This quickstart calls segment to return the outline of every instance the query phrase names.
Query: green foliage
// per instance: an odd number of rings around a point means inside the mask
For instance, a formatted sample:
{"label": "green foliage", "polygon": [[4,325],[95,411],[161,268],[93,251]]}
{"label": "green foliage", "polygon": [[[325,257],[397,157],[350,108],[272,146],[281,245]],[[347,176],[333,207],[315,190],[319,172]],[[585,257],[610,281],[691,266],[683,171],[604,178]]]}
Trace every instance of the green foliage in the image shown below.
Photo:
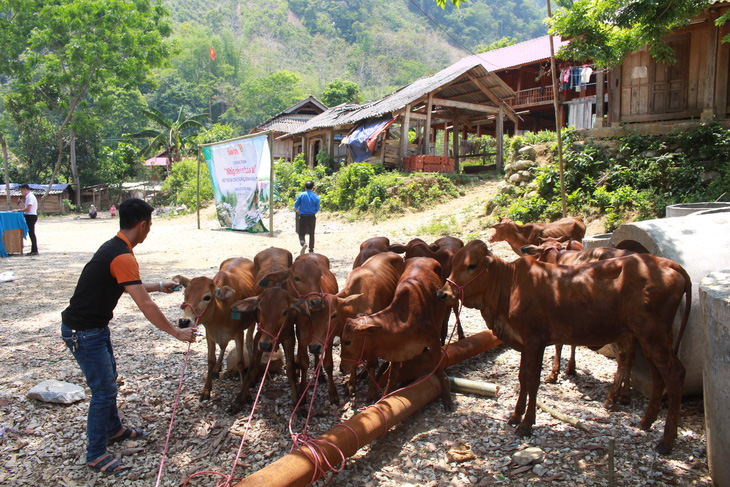
{"label": "green foliage", "polygon": [[551,33],[571,39],[571,43],[560,50],[559,57],[563,59],[585,60],[590,59],[600,66],[616,66],[630,52],[648,46],[650,53],[656,60],[670,64],[674,62],[674,53],[665,41],[667,32],[686,26],[690,19],[711,3],[706,0],[679,0],[668,2],[659,2],[652,0],[558,0],[560,7],[553,13]]}
{"label": "green foliage", "polygon": [[513,45],[517,43],[517,39],[513,39],[509,37],[504,37],[493,42],[483,46],[481,45],[476,47],[476,52],[479,53],[488,52],[494,50],[499,49]]}
{"label": "green foliage", "polygon": [[[174,164],[167,179],[166,179],[161,188],[164,193],[170,193],[168,203],[174,205],[185,205],[189,211],[193,211],[196,207],[197,189],[197,180],[198,162],[196,158],[186,158]],[[213,189],[206,163],[200,163],[200,199],[201,203],[213,199]]]}
{"label": "green foliage", "polygon": [[350,81],[344,81],[340,79],[336,79],[330,83],[322,94],[322,102],[329,107],[333,107],[345,103],[358,103],[358,94],[360,90],[357,84]]}
{"label": "green foliage", "polygon": [[450,216],[448,217],[437,218],[428,224],[420,226],[416,233],[419,235],[428,235],[443,236],[454,235],[458,233],[456,217]]}
{"label": "green foliage", "polygon": [[285,205],[292,206],[298,193],[304,190],[304,184],[309,180],[315,181],[317,193],[321,193],[321,181],[323,174],[322,170],[317,171],[308,169],[303,154],[299,153],[295,158],[293,162],[284,161],[283,159],[277,162],[274,167],[275,173],[275,181],[278,189],[279,195]]}
{"label": "green foliage", "polygon": [[148,156],[162,147],[168,152],[167,157],[170,162],[181,160],[183,155],[188,155],[190,146],[197,131],[203,128],[202,122],[208,118],[208,114],[200,114],[187,117],[184,113],[184,107],[180,107],[176,120],[167,119],[159,110],[152,108],[141,111],[149,120],[158,125],[158,129],[148,129],[132,134],[125,134],[132,139],[146,139],[147,143],[139,154]]}
{"label": "green foliage", "polygon": [[203,129],[198,134],[193,137],[192,142],[195,148],[196,148],[203,144],[208,144],[232,139],[236,136],[234,128],[232,126],[220,124],[215,124],[209,129]]}
{"label": "green foliage", "polygon": [[[577,134],[573,131],[565,132],[564,150],[566,202],[570,214],[586,216],[604,216],[606,231],[612,231],[628,219],[648,219],[662,217],[668,204],[717,200],[730,186],[730,131],[716,124],[703,124],[694,129],[659,137],[632,135],[623,139],[615,155],[595,145],[576,143]],[[497,214],[509,216],[517,221],[528,222],[552,220],[562,215],[558,168],[554,163],[534,169],[535,177],[530,189],[516,188],[517,198],[512,194],[500,194],[490,202]]]}

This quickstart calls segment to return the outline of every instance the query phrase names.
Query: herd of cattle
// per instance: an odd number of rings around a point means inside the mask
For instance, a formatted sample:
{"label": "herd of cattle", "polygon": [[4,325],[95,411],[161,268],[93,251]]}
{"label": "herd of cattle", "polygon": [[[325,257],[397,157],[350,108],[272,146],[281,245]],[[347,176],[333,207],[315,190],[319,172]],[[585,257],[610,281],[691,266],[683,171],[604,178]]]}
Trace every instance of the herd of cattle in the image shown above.
{"label": "herd of cattle", "polygon": [[[657,418],[664,389],[669,399],[664,434],[656,448],[661,453],[670,453],[676,434],[685,371],[676,354],[691,306],[691,281],[684,269],[673,261],[648,254],[605,248],[583,250],[580,242],[586,231],[581,219],[567,218],[553,223],[519,225],[503,217],[489,242],[506,241],[520,257],[509,263],[494,255],[483,241],[464,242],[454,237],[443,237],[430,244],[416,238],[406,245],[391,244],[387,237],[374,237],[363,242],[343,288],[339,289],[327,256],[311,253],[294,258],[288,250],[272,247],[257,254],[253,259],[235,258],[224,261],[215,277],[174,277],[185,288],[179,327],[205,325],[208,350],[208,371],[201,398],[209,399],[213,380],[221,371],[225,349],[231,340],[236,344],[235,363],[241,378],[241,390],[232,405],[236,411],[252,400],[248,389],[260,378],[260,366],[281,344],[294,405],[298,405],[308,387],[309,353],[318,364],[321,355],[331,403],[340,404],[340,396],[333,380],[335,338],[340,338],[340,372],[351,375],[346,388],[353,395],[358,377],[369,377],[368,398],[374,399],[422,373],[433,373],[441,380],[443,405],[449,410],[453,409],[449,382],[445,374],[442,347],[447,337],[450,313],[460,304],[479,309],[488,327],[506,344],[521,352],[518,400],[510,420],[519,436],[529,435],[535,420],[536,399],[545,347],[556,344],[556,357],[549,381],[558,378],[561,344],[582,345],[595,349],[614,343],[618,368],[606,401],[607,408],[630,401],[629,382],[636,341],[641,346],[651,372],[654,387],[640,427],[647,430]],[[676,344],[672,344],[672,326],[684,294],[686,301]],[[569,373],[575,370],[574,356],[570,358]],[[369,374],[357,374],[361,363]]]}

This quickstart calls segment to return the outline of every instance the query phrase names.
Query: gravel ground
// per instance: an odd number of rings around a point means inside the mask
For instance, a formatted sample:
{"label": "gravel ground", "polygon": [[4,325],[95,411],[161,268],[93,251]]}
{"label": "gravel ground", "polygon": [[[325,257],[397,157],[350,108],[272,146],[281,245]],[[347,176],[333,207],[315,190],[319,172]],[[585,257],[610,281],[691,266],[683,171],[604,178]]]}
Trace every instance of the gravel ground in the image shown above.
{"label": "gravel ground", "polygon": [[[702,398],[684,398],[675,450],[665,458],[652,450],[663,432],[665,408],[652,428],[645,433],[638,426],[648,400],[633,390],[631,404],[611,413],[601,407],[615,371],[615,361],[584,348],[577,349],[577,376],[560,378],[557,384],[541,384],[538,398],[548,406],[582,421],[591,431],[581,431],[539,410],[532,437],[522,440],[506,422],[514,407],[518,391],[519,353],[502,346],[449,368],[449,375],[498,384],[501,391],[497,399],[454,393],[456,411],[446,414],[440,401],[430,404],[348,459],[342,471],[332,476],[330,486],[378,486],[557,485],[574,486],[609,485],[608,442],[615,439],[615,485],[711,485],[706,460]],[[12,256],[0,262],[2,272],[14,272],[15,281],[0,283],[0,321],[4,331],[0,344],[0,429],[0,485],[105,485],[144,486],[155,484],[187,346],[147,324],[129,296],[122,296],[111,325],[120,376],[118,402],[126,424],[152,432],[148,442],[128,441],[110,449],[132,468],[121,475],[106,478],[84,466],[85,424],[88,399],[69,406],[44,403],[25,397],[30,388],[43,380],[56,379],[84,385],[83,376],[59,337],[60,314],[70,298],[80,271],[97,247],[115,233],[118,223],[102,213],[100,221],[71,216],[42,218],[37,227],[41,255],[37,257]],[[238,379],[224,378],[215,381],[211,401],[198,401],[206,368],[206,345],[201,341],[192,346],[160,486],[182,485],[192,474],[208,471],[231,473],[249,412],[233,415],[227,411],[238,390]],[[197,230],[195,214],[177,218],[156,218],[148,239],[135,249],[144,280],[156,281],[176,274],[212,276],[222,260],[234,256],[250,257],[271,245],[298,250],[291,211],[281,210],[275,216],[275,238],[221,230],[210,208],[202,212],[201,230]],[[492,182],[469,191],[465,197],[422,212],[374,224],[365,221],[346,222],[334,215],[319,218],[316,249],[329,257],[341,287],[363,239],[379,234],[403,242],[418,236],[430,242],[436,238],[418,230],[446,216],[461,232],[486,238],[491,231],[480,230],[484,202],[494,192]],[[243,478],[290,452],[288,425],[292,404],[285,376],[277,373],[267,382],[234,475]],[[327,404],[326,387],[319,387],[308,432],[317,437],[367,403],[363,394],[339,410]],[[178,318],[181,294],[152,296],[169,318]],[[534,445],[544,452],[543,462],[520,466],[512,455]],[[477,311],[465,309],[461,318],[468,335],[486,329]],[[461,462],[450,461],[448,452],[462,443],[470,446],[475,458]],[[221,478],[213,474],[193,476],[188,485],[213,486]],[[506,244],[498,244],[493,250],[504,259],[515,258]],[[545,354],[542,379],[547,378],[553,353],[551,347]],[[344,377],[337,377],[338,383],[344,391]]]}

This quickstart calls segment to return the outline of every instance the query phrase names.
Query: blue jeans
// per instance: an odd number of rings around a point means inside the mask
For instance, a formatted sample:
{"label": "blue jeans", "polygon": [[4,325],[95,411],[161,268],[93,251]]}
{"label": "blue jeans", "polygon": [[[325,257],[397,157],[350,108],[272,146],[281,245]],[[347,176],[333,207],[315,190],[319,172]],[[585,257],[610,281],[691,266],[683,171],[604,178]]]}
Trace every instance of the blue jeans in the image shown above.
{"label": "blue jeans", "polygon": [[108,327],[94,329],[82,331],[74,331],[62,322],[61,329],[61,336],[78,363],[86,379],[87,384],[91,390],[91,398],[88,411],[87,426],[87,463],[99,458],[106,453],[106,443],[108,438],[122,428],[117,408],[116,362],[114,356]]}

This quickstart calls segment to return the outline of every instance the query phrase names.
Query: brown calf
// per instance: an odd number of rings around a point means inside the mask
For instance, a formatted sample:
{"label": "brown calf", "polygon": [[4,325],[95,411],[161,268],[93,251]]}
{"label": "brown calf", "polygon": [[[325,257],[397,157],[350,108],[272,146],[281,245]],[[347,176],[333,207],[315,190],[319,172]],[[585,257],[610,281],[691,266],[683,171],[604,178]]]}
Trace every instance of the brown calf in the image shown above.
{"label": "brown calf", "polygon": [[[184,287],[183,315],[178,321],[180,329],[201,324],[205,325],[208,350],[208,370],[204,388],[201,395],[202,401],[210,398],[213,378],[218,376],[221,370],[223,358],[229,341],[233,340],[239,353],[236,367],[241,375],[241,386],[244,381],[244,331],[255,323],[253,315],[246,315],[239,319],[231,318],[230,307],[233,302],[252,296],[254,288],[254,265],[251,260],[243,258],[231,258],[221,263],[218,273],[211,279],[207,277],[198,277],[191,279],[179,275],[172,278]],[[220,353],[216,361],[216,344],[220,349]]]}
{"label": "brown calf", "polygon": [[391,251],[390,247],[391,247],[388,237],[373,237],[367,239],[361,243],[359,253],[355,259],[353,265],[353,270],[359,267],[372,256],[381,253]]}
{"label": "brown calf", "polygon": [[[628,350],[635,337],[639,341],[650,368],[653,382],[652,394],[640,427],[647,430],[657,418],[663,389],[665,385],[669,402],[664,434],[656,449],[663,454],[671,451],[676,435],[685,369],[679,360],[672,345],[672,327],[675,315],[685,293],[685,307],[676,347],[681,339],[691,306],[691,281],[685,270],[675,262],[647,254],[639,254],[582,265],[566,266],[537,262],[529,256],[508,263],[493,255],[483,241],[472,241],[455,255],[450,280],[437,294],[446,301],[461,297],[465,306],[480,309],[487,324],[502,341],[521,352],[520,378],[520,394],[509,424],[518,424],[517,435],[528,436],[535,421],[536,398],[545,346],[556,343],[597,347],[616,342],[621,350]],[[620,370],[632,366],[628,357],[618,356]],[[621,372],[617,376],[611,389],[616,389]],[[527,412],[522,419],[528,397]]]}
{"label": "brown calf", "polygon": [[581,218],[569,217],[553,222],[544,224],[532,223],[521,225],[517,224],[509,218],[503,217],[499,222],[493,225],[495,232],[489,239],[490,243],[501,241],[506,241],[516,254],[522,255],[522,246],[533,244],[539,244],[539,238],[552,237],[561,238],[566,237],[571,239],[580,241],[584,237],[586,228]]}
{"label": "brown calf", "polygon": [[341,369],[343,373],[349,373],[364,360],[373,360],[381,358],[391,363],[391,372],[385,394],[392,392],[398,383],[403,363],[420,356],[425,352],[431,356],[432,369],[442,383],[442,393],[441,398],[447,410],[454,409],[450,394],[450,385],[445,373],[440,339],[441,327],[447,308],[444,303],[436,298],[436,292],[441,287],[440,266],[437,261],[429,258],[413,258],[406,261],[406,267],[398,283],[393,301],[388,307],[377,313],[347,319],[343,330],[341,349]]}
{"label": "brown calf", "polygon": [[[324,313],[312,313],[313,334],[314,340],[312,346],[325,346],[324,367],[328,376],[328,386],[330,402],[339,404],[339,396],[333,380],[333,342],[335,337],[341,337],[345,320],[360,314],[372,314],[385,308],[391,304],[399,280],[405,268],[405,264],[400,256],[392,252],[384,252],[376,255],[369,259],[361,266],[356,268],[348,275],[345,286],[336,296],[328,295],[325,300]],[[354,394],[357,374],[352,373],[348,382],[348,391],[350,395]],[[370,380],[368,397],[373,398],[377,395],[377,385]],[[372,375],[377,365],[377,359],[366,364]]]}

